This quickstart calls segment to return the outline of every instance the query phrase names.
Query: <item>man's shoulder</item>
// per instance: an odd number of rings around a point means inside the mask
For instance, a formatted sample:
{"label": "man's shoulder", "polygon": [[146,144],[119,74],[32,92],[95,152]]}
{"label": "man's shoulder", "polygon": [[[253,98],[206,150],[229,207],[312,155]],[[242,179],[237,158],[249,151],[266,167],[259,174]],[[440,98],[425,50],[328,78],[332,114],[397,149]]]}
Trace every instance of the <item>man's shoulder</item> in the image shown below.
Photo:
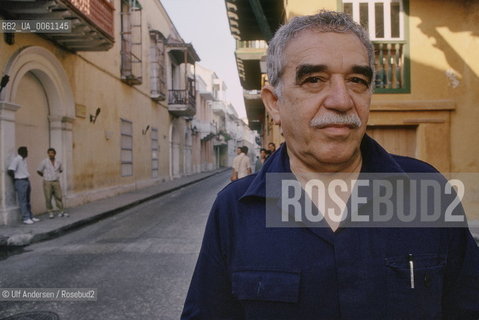
{"label": "man's shoulder", "polygon": [[17,155],[13,157],[11,161],[11,164],[15,164],[19,162],[23,159],[21,156]]}
{"label": "man's shoulder", "polygon": [[245,193],[257,175],[257,173],[253,173],[255,174],[248,175],[244,177],[234,181],[230,183],[221,190],[217,195],[217,201],[238,201]]}
{"label": "man's shoulder", "polygon": [[405,172],[410,173],[437,173],[439,172],[435,167],[428,163],[424,161],[414,158],[406,156],[391,154],[391,156],[399,165]]}
{"label": "man's shoulder", "polygon": [[47,163],[48,158],[43,158],[45,159],[42,159],[39,166],[42,167],[46,165],[44,164],[48,164]]}

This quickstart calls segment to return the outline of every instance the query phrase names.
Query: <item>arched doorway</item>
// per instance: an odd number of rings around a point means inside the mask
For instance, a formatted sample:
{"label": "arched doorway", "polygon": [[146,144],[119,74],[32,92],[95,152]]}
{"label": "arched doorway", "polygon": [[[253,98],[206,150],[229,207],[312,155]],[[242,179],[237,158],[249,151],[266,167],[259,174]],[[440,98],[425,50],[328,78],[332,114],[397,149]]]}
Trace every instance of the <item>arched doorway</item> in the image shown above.
{"label": "arched doorway", "polygon": [[[36,214],[44,209],[41,181],[36,175],[36,169],[40,160],[46,156],[46,149],[51,146],[57,150],[57,157],[64,163],[64,173],[61,180],[67,200],[72,177],[71,167],[72,159],[72,123],[74,118],[75,110],[73,95],[68,78],[60,62],[53,54],[44,48],[32,46],[20,49],[11,56],[2,73],[10,75],[10,81],[1,93],[0,98],[0,135],[9,138],[0,141],[0,156],[7,165],[16,154],[17,147],[25,144],[29,149],[28,168],[32,177],[32,198],[33,210]],[[4,175],[6,170],[0,172],[1,177],[0,191],[3,199],[0,204],[0,224],[12,224],[19,220],[18,207],[12,181]]]}
{"label": "arched doorway", "polygon": [[30,179],[32,190],[31,196],[32,212],[35,214],[45,212],[45,203],[43,195],[42,179],[35,172],[42,159],[46,157],[46,150],[50,147],[49,110],[48,100],[44,89],[41,83],[36,76],[32,72],[28,72],[23,77],[20,82],[14,102],[21,106],[16,113],[15,118],[15,138],[17,146],[27,146],[29,153],[27,160],[29,171],[31,175]]}

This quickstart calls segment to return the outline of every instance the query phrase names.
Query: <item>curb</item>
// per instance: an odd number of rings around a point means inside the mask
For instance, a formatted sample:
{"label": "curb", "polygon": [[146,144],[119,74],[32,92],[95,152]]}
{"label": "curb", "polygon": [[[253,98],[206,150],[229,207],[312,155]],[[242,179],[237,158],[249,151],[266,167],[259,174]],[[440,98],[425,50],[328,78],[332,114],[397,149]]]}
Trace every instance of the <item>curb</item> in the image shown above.
{"label": "curb", "polygon": [[154,194],[137,200],[130,203],[98,214],[75,222],[71,223],[50,231],[36,234],[32,234],[28,233],[24,234],[16,234],[9,237],[0,236],[0,251],[4,248],[17,248],[27,246],[33,243],[49,240],[63,235],[68,232],[75,230],[93,223],[107,218],[132,208],[146,202],[188,186],[229,170],[229,168],[224,168],[224,170],[218,170],[210,174],[159,192]]}

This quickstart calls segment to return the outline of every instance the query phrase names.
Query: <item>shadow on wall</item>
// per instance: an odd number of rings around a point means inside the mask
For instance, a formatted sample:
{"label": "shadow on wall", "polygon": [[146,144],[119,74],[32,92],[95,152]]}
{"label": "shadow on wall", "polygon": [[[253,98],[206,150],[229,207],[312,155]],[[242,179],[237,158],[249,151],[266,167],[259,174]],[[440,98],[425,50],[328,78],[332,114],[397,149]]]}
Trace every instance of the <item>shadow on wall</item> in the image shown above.
{"label": "shadow on wall", "polygon": [[[398,100],[453,100],[456,108],[451,114],[451,122],[450,171],[479,172],[479,144],[474,142],[472,137],[479,137],[479,128],[476,123],[479,118],[479,109],[476,104],[479,99],[479,62],[473,53],[479,51],[479,1],[473,0],[460,0],[456,1],[442,0],[409,0],[409,34],[407,38],[409,43],[411,84],[411,94],[396,94]],[[298,13],[292,12],[290,16],[298,16]],[[375,94],[380,99],[382,94]],[[440,150],[430,150],[435,153]]]}

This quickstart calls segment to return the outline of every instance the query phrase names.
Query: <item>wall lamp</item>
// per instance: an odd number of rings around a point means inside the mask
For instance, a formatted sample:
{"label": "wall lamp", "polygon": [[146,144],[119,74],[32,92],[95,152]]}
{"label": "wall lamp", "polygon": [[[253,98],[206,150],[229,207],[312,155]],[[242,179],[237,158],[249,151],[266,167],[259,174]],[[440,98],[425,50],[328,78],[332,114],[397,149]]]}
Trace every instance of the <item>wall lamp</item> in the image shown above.
{"label": "wall lamp", "polygon": [[90,114],[90,122],[94,124],[95,124],[96,121],[99,114],[100,114],[101,110],[101,108],[97,108],[95,114],[95,115]]}
{"label": "wall lamp", "polygon": [[146,135],[148,131],[150,128],[150,127],[148,124],[145,129],[142,129],[142,134],[145,135]]}
{"label": "wall lamp", "polygon": [[4,88],[5,88],[8,83],[10,78],[9,77],[8,75],[4,75],[0,81],[0,94]]}

